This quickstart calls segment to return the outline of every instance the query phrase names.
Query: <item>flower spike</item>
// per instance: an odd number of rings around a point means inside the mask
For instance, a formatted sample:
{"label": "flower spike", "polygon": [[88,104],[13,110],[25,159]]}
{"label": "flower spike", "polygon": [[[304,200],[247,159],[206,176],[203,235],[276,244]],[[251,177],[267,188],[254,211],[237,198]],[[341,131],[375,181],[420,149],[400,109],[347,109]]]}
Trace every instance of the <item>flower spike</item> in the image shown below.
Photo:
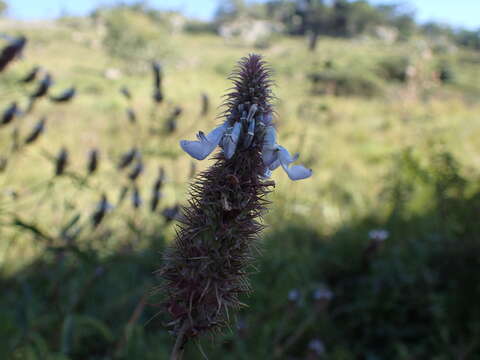
{"label": "flower spike", "polygon": [[281,166],[292,180],[304,179],[311,175],[311,170],[299,165],[292,165],[299,155],[291,156],[286,149],[277,144],[275,128],[272,123],[271,89],[270,70],[259,55],[251,55],[242,59],[231,78],[234,83],[233,91],[226,96],[224,118],[224,123],[207,134],[199,131],[196,141],[181,140],[180,144],[183,150],[196,159],[203,160],[219,146],[223,150],[215,155],[213,164],[197,176],[191,186],[191,197],[177,218],[180,223],[177,228],[176,239],[165,252],[163,265],[158,274],[162,282],[160,287],[163,297],[161,303],[169,318],[166,323],[177,338],[172,354],[171,359],[177,359],[188,341],[204,333],[215,332],[229,324],[229,312],[243,306],[240,297],[251,290],[248,280],[252,260],[256,254],[256,243],[263,226],[261,218],[269,203],[267,196],[275,182],[266,179],[272,170]]}

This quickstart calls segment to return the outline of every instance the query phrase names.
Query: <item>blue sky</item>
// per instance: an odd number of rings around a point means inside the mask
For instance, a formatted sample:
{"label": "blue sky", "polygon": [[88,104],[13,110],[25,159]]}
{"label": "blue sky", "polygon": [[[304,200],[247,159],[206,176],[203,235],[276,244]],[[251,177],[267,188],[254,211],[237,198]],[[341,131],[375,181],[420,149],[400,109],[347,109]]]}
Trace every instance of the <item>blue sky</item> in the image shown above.
{"label": "blue sky", "polygon": [[[408,0],[404,1],[399,2],[406,3],[411,8],[416,9],[418,19],[423,22],[430,20],[434,20],[472,29],[480,28],[480,0]],[[33,19],[50,18],[55,17],[64,12],[71,14],[86,14],[99,5],[117,2],[114,0],[6,0],[10,8],[9,15],[16,18],[23,19]],[[211,18],[221,0],[151,0],[147,2],[154,7],[162,9],[173,9],[182,11],[188,15],[204,19]],[[374,3],[398,3],[399,1],[395,0],[373,0]]]}

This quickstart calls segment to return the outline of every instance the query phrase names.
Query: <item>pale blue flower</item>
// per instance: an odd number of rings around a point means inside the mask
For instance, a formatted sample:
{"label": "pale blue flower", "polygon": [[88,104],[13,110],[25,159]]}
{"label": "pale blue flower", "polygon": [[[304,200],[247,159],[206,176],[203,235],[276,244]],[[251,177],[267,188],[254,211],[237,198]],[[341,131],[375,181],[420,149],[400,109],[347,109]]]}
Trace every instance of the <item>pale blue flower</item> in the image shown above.
{"label": "pale blue flower", "polygon": [[262,156],[264,164],[268,169],[277,158],[276,153],[276,129],[272,126],[268,126],[265,133],[264,137],[264,141],[262,151]]}
{"label": "pale blue flower", "polygon": [[242,128],[241,122],[235,122],[234,126],[228,128],[223,137],[223,143],[222,143],[224,154],[227,159],[231,159],[235,153],[241,132]]}
{"label": "pale blue flower", "polygon": [[180,145],[184,151],[194,158],[198,160],[202,160],[212,153],[214,149],[218,146],[224,135],[227,130],[227,121],[225,123],[217,127],[205,136],[205,135],[201,130],[197,135],[198,141],[181,140]]}
{"label": "pale blue flower", "polygon": [[264,164],[267,168],[265,175],[267,178],[271,172],[281,165],[291,180],[299,180],[308,178],[313,174],[312,170],[300,165],[290,165],[298,159],[299,155],[297,154],[292,157],[286,148],[276,143],[276,132],[273,126],[268,126],[264,138],[264,142],[262,150],[262,156]]}

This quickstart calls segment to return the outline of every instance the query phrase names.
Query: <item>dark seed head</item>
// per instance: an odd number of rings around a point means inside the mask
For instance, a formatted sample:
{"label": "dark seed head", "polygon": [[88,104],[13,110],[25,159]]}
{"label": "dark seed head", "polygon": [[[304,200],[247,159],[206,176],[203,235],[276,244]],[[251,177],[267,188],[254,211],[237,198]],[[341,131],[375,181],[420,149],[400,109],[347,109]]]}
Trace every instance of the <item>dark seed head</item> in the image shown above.
{"label": "dark seed head", "polygon": [[63,174],[66,167],[68,163],[68,153],[67,149],[63,148],[62,148],[57,156],[55,164],[55,176],[60,176]]}
{"label": "dark seed head", "polygon": [[91,149],[89,153],[88,158],[87,171],[89,175],[93,174],[97,169],[99,160],[99,153],[97,149]]}
{"label": "dark seed head", "polygon": [[46,118],[41,118],[34,127],[31,132],[26,138],[25,140],[25,144],[30,144],[36,141],[41,134],[43,133],[45,126]]}
{"label": "dark seed head", "polygon": [[143,163],[140,157],[138,157],[137,161],[134,167],[128,176],[131,181],[135,181],[138,177],[143,171],[144,167]]}
{"label": "dark seed head", "polygon": [[0,54],[0,73],[6,68],[8,64],[22,53],[22,51],[26,44],[27,40],[24,36],[22,36],[15,39],[11,40],[7,46],[3,48]]}
{"label": "dark seed head", "polygon": [[119,170],[120,169],[122,169],[126,167],[137,157],[138,151],[135,147],[134,147],[122,155],[118,165]]}
{"label": "dark seed head", "polygon": [[98,202],[97,207],[96,209],[92,215],[92,226],[95,228],[101,223],[109,207],[108,201],[106,196],[104,193],[99,203]]}

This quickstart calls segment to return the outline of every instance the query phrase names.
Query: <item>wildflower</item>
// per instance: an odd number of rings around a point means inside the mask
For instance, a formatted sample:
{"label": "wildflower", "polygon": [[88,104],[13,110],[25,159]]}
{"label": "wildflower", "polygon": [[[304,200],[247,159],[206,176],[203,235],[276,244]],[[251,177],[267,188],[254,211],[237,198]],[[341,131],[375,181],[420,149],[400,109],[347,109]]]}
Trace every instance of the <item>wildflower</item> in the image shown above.
{"label": "wildflower", "polygon": [[317,301],[330,301],[333,297],[333,292],[329,289],[325,287],[320,287],[316,289],[315,288],[313,295],[314,300]]}
{"label": "wildflower", "polygon": [[387,230],[383,229],[373,229],[375,230],[371,230],[368,235],[369,239],[381,242],[386,240],[389,236],[389,232]]}
{"label": "wildflower", "polygon": [[270,173],[281,165],[291,180],[299,180],[307,178],[312,175],[312,170],[300,165],[290,165],[298,159],[299,155],[297,154],[292,157],[288,150],[276,143],[276,129],[271,125],[269,125],[266,130],[265,141],[262,150],[262,155],[264,163],[268,170],[265,175],[268,177]]}
{"label": "wildflower", "polygon": [[[269,177],[271,172],[281,165],[291,180],[299,180],[309,178],[312,174],[312,170],[300,165],[290,165],[298,159],[299,155],[297,154],[292,157],[288,150],[276,143],[276,131],[271,122],[272,114],[267,112],[267,116],[258,116],[259,127],[256,127],[256,121],[254,115],[257,110],[257,105],[253,104],[249,109],[248,115],[243,118],[246,125],[246,135],[243,140],[244,149],[248,149],[251,145],[255,135],[255,130],[259,128],[266,127],[262,149],[262,156],[263,162],[266,168],[264,176]],[[182,140],[180,143],[182,149],[195,159],[202,160],[212,153],[218,145],[221,145],[224,154],[227,159],[231,159],[235,153],[239,142],[240,136],[245,129],[242,129],[242,121],[238,121],[231,125],[228,118],[224,123],[213,130],[206,136],[200,131],[197,136],[198,140],[194,141]]]}
{"label": "wildflower", "polygon": [[324,357],[322,356],[325,355],[325,348],[324,344],[321,340],[317,339],[312,339],[309,344],[308,346],[309,352],[310,352],[312,356],[316,356],[316,358],[320,357]]}
{"label": "wildflower", "polygon": [[227,124],[225,123],[222,125],[217,127],[205,136],[205,135],[201,130],[197,135],[198,141],[192,141],[184,140],[180,141],[180,145],[184,151],[194,158],[198,160],[202,160],[212,153],[214,149],[218,146],[224,135],[227,129]]}
{"label": "wildflower", "polygon": [[290,290],[288,294],[288,298],[289,302],[293,304],[297,304],[300,300],[301,294],[299,290],[295,288],[291,290]]}
{"label": "wildflower", "polygon": [[387,230],[383,229],[372,229],[368,234],[369,242],[366,248],[364,249],[362,257],[363,265],[365,268],[368,267],[371,261],[375,255],[382,247],[384,243],[388,238],[390,234]]}
{"label": "wildflower", "polygon": [[[299,171],[278,147],[271,129],[272,117],[270,71],[259,55],[251,55],[242,59],[237,70],[231,78],[234,83],[234,90],[226,96],[223,122],[207,134],[200,131],[196,140],[180,140],[180,147],[196,160],[204,160],[218,147],[222,148],[214,158],[215,162],[209,169],[197,175],[191,186],[191,197],[187,207],[182,208],[177,218],[180,223],[176,239],[164,256],[164,265],[159,272],[164,298],[163,306],[171,318],[169,325],[177,339],[172,355],[173,360],[188,340],[204,333],[216,331],[227,325],[230,311],[243,306],[238,297],[251,290],[248,280],[249,269],[256,251],[256,241],[263,227],[260,219],[269,203],[266,196],[274,182],[265,180],[264,175],[268,168],[264,158],[268,156],[270,165],[277,161],[288,170],[292,179],[307,178],[306,171]],[[271,141],[272,153],[262,151],[265,143]],[[267,140],[267,133],[274,139]]]}

